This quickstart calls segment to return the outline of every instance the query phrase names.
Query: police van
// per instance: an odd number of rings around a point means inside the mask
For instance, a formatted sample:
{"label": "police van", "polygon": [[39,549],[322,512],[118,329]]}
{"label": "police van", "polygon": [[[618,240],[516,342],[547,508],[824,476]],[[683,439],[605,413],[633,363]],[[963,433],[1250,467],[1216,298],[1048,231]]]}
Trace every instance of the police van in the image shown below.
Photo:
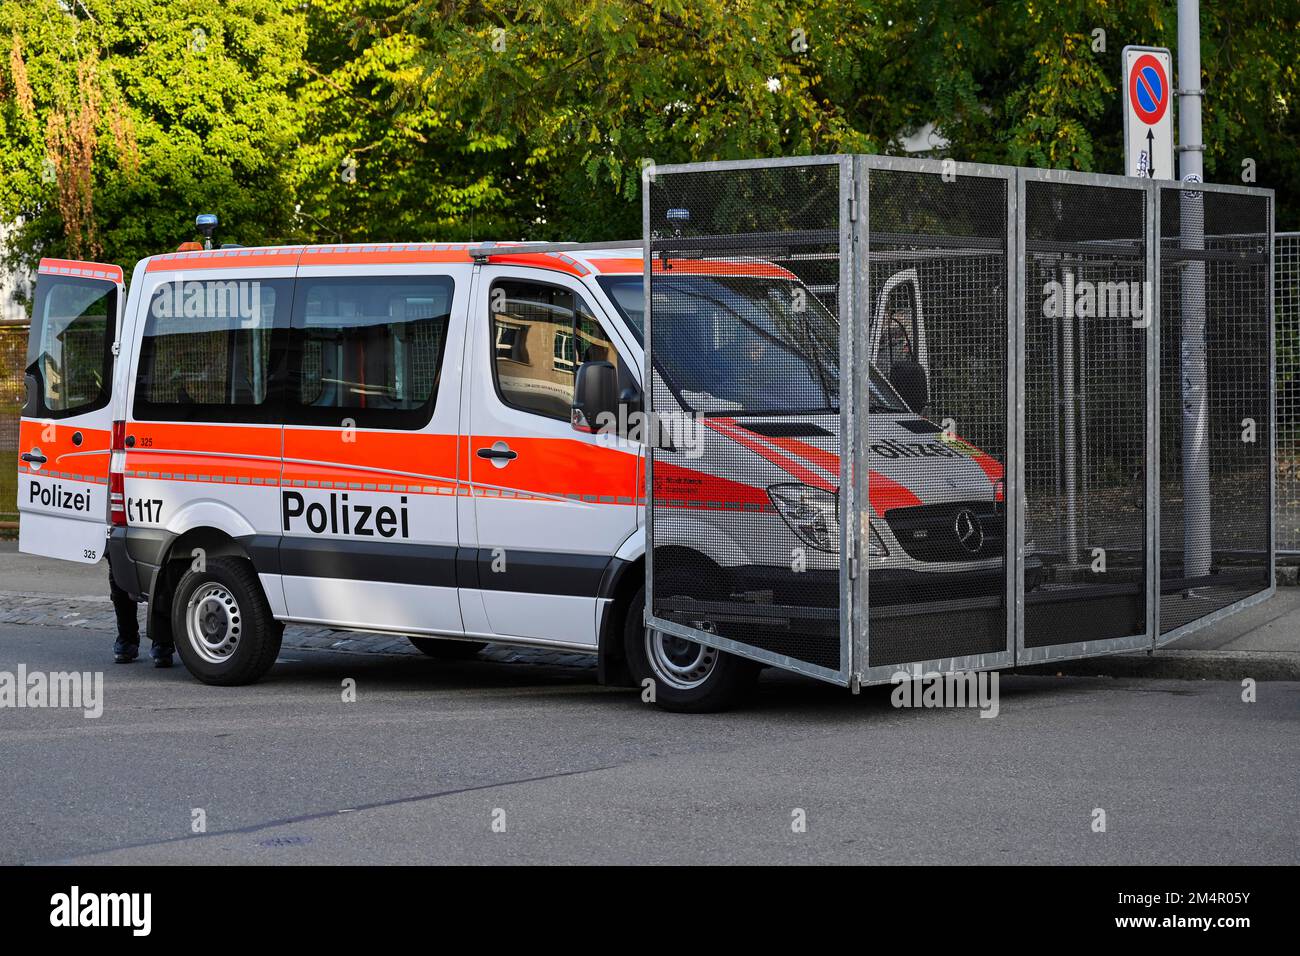
{"label": "police van", "polygon": [[[627,423],[643,405],[644,258],[639,242],[603,247],[424,243],[197,249],[153,256],[138,263],[130,281],[113,265],[44,258],[36,282],[19,452],[20,550],[89,564],[109,556],[116,583],[147,604],[150,633],[171,636],[189,672],[207,684],[255,682],[275,663],[285,622],[403,635],[433,658],[469,657],[489,642],[595,653],[602,682],[656,682],[656,703],[674,710],[715,710],[735,700],[757,676],[756,663],[644,628],[644,444]],[[704,296],[731,319],[729,331],[683,322],[678,347],[698,353],[698,379],[655,392],[655,408],[700,423],[698,441],[727,443],[730,453],[692,458],[688,440],[672,469],[706,490],[764,501],[753,537],[713,553],[698,508],[678,528],[680,544],[717,569],[785,565],[793,547],[812,545],[812,562],[837,562],[838,457],[817,435],[816,416],[835,404],[834,384],[810,371],[827,362],[816,340],[792,340],[778,314],[800,280],[775,264],[696,261],[677,271],[683,296]],[[907,353],[891,377],[872,369],[872,507],[875,514],[960,498],[992,517],[1002,499],[1001,464],[925,422],[924,329],[914,275],[893,284],[912,302]],[[924,546],[895,537],[901,524],[872,518],[872,570],[916,576],[1001,569],[1001,557],[962,548],[978,528],[940,528]],[[743,382],[708,366],[726,334],[731,356],[751,345],[758,377],[780,374],[793,402],[780,413],[809,421],[800,438],[772,425],[770,410],[747,408]],[[893,349],[897,330],[875,335],[873,355]],[[759,299],[774,321],[758,323],[746,305]],[[898,315],[873,316],[882,331]],[[702,460],[727,474],[701,474]]]}

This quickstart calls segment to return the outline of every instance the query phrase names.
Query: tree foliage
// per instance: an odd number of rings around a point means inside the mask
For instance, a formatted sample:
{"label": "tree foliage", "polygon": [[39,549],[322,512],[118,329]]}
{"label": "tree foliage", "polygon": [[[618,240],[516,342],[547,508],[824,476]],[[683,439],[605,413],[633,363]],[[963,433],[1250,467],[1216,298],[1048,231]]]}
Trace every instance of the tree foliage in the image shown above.
{"label": "tree foliage", "polygon": [[[8,0],[0,15],[0,219],[24,218],[16,249],[98,256],[125,263],[185,239],[195,211],[219,212],[226,241],[518,238],[594,239],[639,234],[641,163],[851,151],[900,152],[905,136],[931,129],[935,154],[968,160],[1115,172],[1121,169],[1120,50],[1126,44],[1176,45],[1175,4],[1156,0],[857,0],[251,0]],[[1300,16],[1295,1],[1242,0],[1230,5],[1202,4],[1207,179],[1240,182],[1243,160],[1254,160],[1258,184],[1279,190],[1278,228],[1299,228]]]}

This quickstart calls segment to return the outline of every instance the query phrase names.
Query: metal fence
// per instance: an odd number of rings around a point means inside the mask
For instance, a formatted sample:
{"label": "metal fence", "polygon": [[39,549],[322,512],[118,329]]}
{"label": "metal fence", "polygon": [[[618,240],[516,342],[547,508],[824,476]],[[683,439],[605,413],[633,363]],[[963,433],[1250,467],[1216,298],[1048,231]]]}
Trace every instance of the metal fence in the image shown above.
{"label": "metal fence", "polygon": [[1277,404],[1277,505],[1276,522],[1279,554],[1300,555],[1300,233],[1282,233],[1275,236],[1275,331],[1277,350],[1276,400]]}
{"label": "metal fence", "polygon": [[[1267,596],[1273,588],[1274,421],[1272,194],[1266,190],[1147,183],[1122,177],[859,156],[660,167],[649,175],[645,203],[649,405],[667,433],[648,454],[648,612],[652,625],[672,634],[840,683],[886,681],[897,673],[989,668],[1156,646]],[[1279,342],[1293,344],[1294,306],[1279,289]]]}

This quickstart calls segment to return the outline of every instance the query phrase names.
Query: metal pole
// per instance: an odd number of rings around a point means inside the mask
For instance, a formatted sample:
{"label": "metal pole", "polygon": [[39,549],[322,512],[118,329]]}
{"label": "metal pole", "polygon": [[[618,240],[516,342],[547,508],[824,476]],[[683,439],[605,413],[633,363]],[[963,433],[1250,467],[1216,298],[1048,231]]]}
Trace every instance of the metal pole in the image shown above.
{"label": "metal pole", "polygon": [[1078,570],[1080,554],[1078,500],[1078,451],[1076,374],[1075,319],[1073,306],[1075,285],[1073,268],[1067,266],[1063,271],[1066,307],[1061,327],[1062,402],[1065,492],[1065,534],[1066,568],[1072,573]]}
{"label": "metal pole", "polygon": [[[1210,459],[1207,384],[1205,261],[1190,260],[1183,265],[1181,288],[1181,346],[1182,450],[1184,522],[1184,578],[1208,576],[1211,565]],[[1203,170],[1199,0],[1178,0],[1178,69],[1180,174],[1184,182],[1203,182]],[[1199,191],[1182,190],[1180,202],[1180,231],[1183,249],[1204,250],[1204,197]]]}

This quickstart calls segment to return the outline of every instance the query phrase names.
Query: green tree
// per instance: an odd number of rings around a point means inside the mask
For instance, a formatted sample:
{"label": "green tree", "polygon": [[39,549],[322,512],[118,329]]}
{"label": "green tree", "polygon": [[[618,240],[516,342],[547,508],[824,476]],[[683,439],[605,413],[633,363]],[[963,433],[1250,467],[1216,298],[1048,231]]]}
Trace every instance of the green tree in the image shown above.
{"label": "green tree", "polygon": [[193,237],[193,215],[201,210],[221,213],[226,241],[260,241],[285,235],[291,227],[292,204],[287,172],[300,135],[299,115],[288,91],[302,67],[305,25],[291,0],[33,0],[0,6],[0,39],[9,52],[0,65],[0,134],[8,148],[0,157],[0,220],[23,219],[9,258],[46,254],[100,258],[128,265]]}

